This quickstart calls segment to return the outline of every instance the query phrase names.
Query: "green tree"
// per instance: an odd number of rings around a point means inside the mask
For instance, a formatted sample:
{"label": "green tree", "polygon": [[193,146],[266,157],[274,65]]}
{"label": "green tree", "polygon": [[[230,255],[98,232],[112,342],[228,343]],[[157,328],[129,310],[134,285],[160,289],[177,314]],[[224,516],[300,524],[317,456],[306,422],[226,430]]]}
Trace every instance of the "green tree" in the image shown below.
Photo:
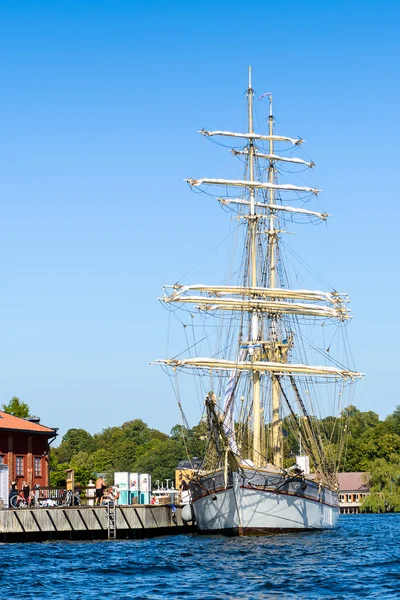
{"label": "green tree", "polygon": [[362,412],[354,406],[351,405],[342,411],[341,417],[344,425],[346,427],[348,434],[352,437],[358,437],[368,429],[376,427],[379,423],[379,416],[375,412],[371,411]]}
{"label": "green tree", "polygon": [[94,476],[93,472],[89,469],[85,467],[73,467],[67,463],[58,463],[50,472],[50,485],[54,487],[64,487],[66,484],[66,470],[70,468],[74,468],[74,478],[75,486],[81,486],[85,487],[88,483],[90,479]]}
{"label": "green tree", "polygon": [[200,421],[200,423],[189,430],[189,436],[188,451],[191,457],[197,457],[202,459],[204,456],[208,438],[207,426],[205,421]]}
{"label": "green tree", "polygon": [[2,410],[6,413],[17,417],[24,418],[28,418],[30,415],[30,410],[28,404],[24,403],[17,396],[13,396],[8,404],[2,404]]}
{"label": "green tree", "polygon": [[112,459],[109,452],[105,448],[101,448],[97,450],[92,454],[93,468],[96,473],[108,473],[114,471],[113,466]]}
{"label": "green tree", "polygon": [[184,425],[176,424],[177,425],[173,426],[170,432],[170,436],[169,437],[175,440],[179,441],[186,437],[187,439],[188,435],[188,431],[189,432],[188,428],[183,426]]}
{"label": "green tree", "polygon": [[381,458],[376,459],[369,464],[369,471],[366,475],[366,483],[370,489],[370,493],[363,502],[360,509],[363,512],[400,512],[400,456],[397,454],[392,454],[388,460]]}
{"label": "green tree", "polygon": [[66,470],[71,466],[67,463],[56,463],[51,466],[50,471],[49,478],[50,486],[55,487],[64,487],[66,483]]}
{"label": "green tree", "polygon": [[132,439],[122,439],[116,446],[112,452],[112,466],[115,471],[132,471],[134,463],[138,455],[138,449],[141,447]]}
{"label": "green tree", "polygon": [[393,413],[386,418],[384,422],[385,426],[392,432],[398,435],[400,435],[400,405],[398,406],[397,406]]}
{"label": "green tree", "polygon": [[154,446],[137,459],[134,470],[139,472],[150,473],[154,482],[157,480],[161,481],[167,479],[174,480],[176,467],[179,462],[187,457],[186,451],[183,443],[173,439],[168,439],[164,440],[156,440]]}
{"label": "green tree", "polygon": [[81,451],[76,454],[74,454],[69,464],[71,468],[78,469],[86,469],[92,474],[94,470],[93,454],[83,451]]}
{"label": "green tree", "polygon": [[59,462],[70,462],[73,456],[79,452],[90,452],[94,451],[96,446],[93,437],[86,430],[73,428],[67,431],[67,433],[63,436],[61,444],[56,450],[56,455]]}
{"label": "green tree", "polygon": [[95,473],[89,468],[84,466],[74,467],[74,478],[75,486],[80,486],[85,488],[88,484],[90,479],[95,478]]}
{"label": "green tree", "polygon": [[184,445],[190,458],[196,457],[200,458],[204,457],[207,441],[207,427],[205,421],[200,421],[200,423],[191,429],[178,424],[172,427],[169,438],[174,440]]}
{"label": "green tree", "polygon": [[383,458],[381,459],[389,460],[392,454],[400,451],[400,436],[393,433],[388,433],[384,424],[379,423],[374,427],[367,428],[360,436],[349,438],[344,467],[344,471],[364,471],[368,470],[370,462],[376,459]]}

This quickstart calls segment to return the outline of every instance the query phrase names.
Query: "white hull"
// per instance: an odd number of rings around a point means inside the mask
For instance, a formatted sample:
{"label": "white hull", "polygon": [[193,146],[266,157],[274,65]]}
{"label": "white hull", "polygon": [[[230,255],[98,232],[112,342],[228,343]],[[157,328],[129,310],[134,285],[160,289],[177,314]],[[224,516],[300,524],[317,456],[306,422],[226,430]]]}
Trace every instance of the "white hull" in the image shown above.
{"label": "white hull", "polygon": [[339,507],[305,497],[265,490],[258,490],[241,487],[236,478],[233,487],[197,498],[193,503],[193,507],[198,529],[204,532],[226,533],[241,535],[248,533],[266,533],[298,531],[333,528],[337,524],[339,513]]}

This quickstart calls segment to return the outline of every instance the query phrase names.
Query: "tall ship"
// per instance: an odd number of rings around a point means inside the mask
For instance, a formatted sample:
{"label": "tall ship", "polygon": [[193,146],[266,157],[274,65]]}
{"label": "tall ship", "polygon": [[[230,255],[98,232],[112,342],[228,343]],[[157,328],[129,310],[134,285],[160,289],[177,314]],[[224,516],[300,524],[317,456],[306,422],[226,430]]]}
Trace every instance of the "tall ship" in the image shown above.
{"label": "tall ship", "polygon": [[264,133],[254,131],[254,94],[250,67],[247,94],[247,132],[200,130],[201,135],[212,140],[220,140],[243,165],[243,174],[239,179],[206,177],[186,180],[194,191],[202,190],[215,198],[234,224],[232,257],[227,274],[219,273],[217,281],[191,284],[177,283],[164,287],[165,294],[161,301],[184,326],[188,348],[175,356],[157,360],[168,372],[176,390],[179,405],[197,394],[205,404],[201,425],[206,450],[204,458],[190,481],[191,510],[199,531],[240,535],[332,528],[337,524],[339,513],[337,473],[346,443],[346,427],[342,411],[362,374],[347,365],[352,360],[347,344],[347,325],[350,318],[347,295],[330,288],[307,289],[299,266],[319,282],[323,281],[290,247],[286,239],[298,225],[324,223],[329,215],[318,207],[320,189],[304,183],[303,178],[315,165],[309,158],[299,155],[304,140],[277,133],[272,108],[272,94],[263,94],[263,107],[268,106],[264,120]]}

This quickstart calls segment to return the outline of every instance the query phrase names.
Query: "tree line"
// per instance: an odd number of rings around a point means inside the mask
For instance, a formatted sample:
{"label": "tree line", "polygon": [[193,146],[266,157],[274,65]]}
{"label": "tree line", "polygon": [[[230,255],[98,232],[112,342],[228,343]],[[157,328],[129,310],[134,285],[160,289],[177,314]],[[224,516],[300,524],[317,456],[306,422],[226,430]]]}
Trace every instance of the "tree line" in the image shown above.
{"label": "tree line", "polygon": [[83,429],[70,429],[63,437],[59,447],[50,449],[50,485],[60,485],[65,478],[65,469],[74,467],[76,480],[83,484],[98,473],[102,473],[111,478],[116,471],[125,471],[147,473],[151,473],[153,483],[167,479],[174,480],[176,466],[182,460],[187,459],[186,447],[189,439],[191,456],[201,456],[205,449],[205,437],[201,433],[202,425],[187,431],[183,437],[181,426],[175,426],[168,435],[158,430],[151,428],[140,419],[124,422],[121,426],[109,427],[100,432],[93,435]]}
{"label": "tree line", "polygon": [[[150,427],[140,419],[135,419],[118,426],[108,427],[93,435],[82,428],[72,428],[63,436],[59,446],[50,450],[50,484],[55,486],[64,485],[66,468],[74,468],[76,481],[84,485],[98,473],[105,473],[112,479],[114,471],[126,471],[148,473],[152,475],[153,483],[167,479],[174,480],[175,468],[180,461],[192,457],[203,457],[207,440],[204,421],[190,429],[177,425],[167,434]],[[343,410],[339,419],[328,417],[318,421],[330,453],[334,453],[339,440],[337,432],[344,431],[346,440],[340,470],[345,472],[366,471],[366,481],[372,493],[364,503],[363,510],[373,512],[400,511],[400,405],[382,421],[374,411],[361,411],[353,405]],[[30,407],[14,396],[9,403],[2,406],[3,411],[26,419],[30,414]],[[290,464],[299,450],[297,436],[290,434],[285,438],[285,464]]]}

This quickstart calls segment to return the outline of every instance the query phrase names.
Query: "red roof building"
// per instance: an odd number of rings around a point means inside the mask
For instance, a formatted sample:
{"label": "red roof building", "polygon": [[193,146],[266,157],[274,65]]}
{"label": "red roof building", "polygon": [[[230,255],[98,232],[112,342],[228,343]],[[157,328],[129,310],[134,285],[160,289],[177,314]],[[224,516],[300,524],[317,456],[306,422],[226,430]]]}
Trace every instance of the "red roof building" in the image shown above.
{"label": "red roof building", "polygon": [[9,485],[14,479],[17,483],[17,488],[21,489],[23,480],[27,482],[31,488],[35,485],[45,486],[49,485],[49,468],[48,464],[49,446],[57,435],[57,429],[46,427],[40,424],[40,419],[36,418],[23,419],[0,411],[0,463],[8,465]]}
{"label": "red roof building", "polygon": [[362,500],[369,494],[369,490],[365,482],[366,473],[362,472],[350,472],[344,473],[338,473],[339,494],[340,512],[343,513],[358,513],[359,511]]}

